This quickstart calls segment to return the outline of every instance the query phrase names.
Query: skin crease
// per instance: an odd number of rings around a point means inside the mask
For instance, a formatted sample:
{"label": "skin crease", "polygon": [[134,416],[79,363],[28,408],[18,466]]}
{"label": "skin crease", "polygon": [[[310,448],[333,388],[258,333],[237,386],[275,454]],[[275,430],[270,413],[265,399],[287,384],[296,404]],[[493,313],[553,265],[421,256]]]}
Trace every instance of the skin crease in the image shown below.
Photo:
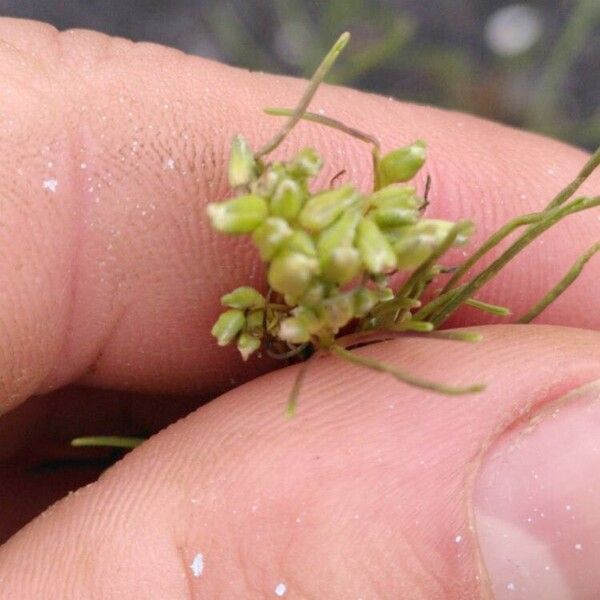
{"label": "skin crease", "polygon": [[[577,282],[538,322],[581,328],[497,326],[479,328],[487,339],[477,346],[410,338],[362,350],[415,373],[453,383],[487,382],[489,387],[481,396],[449,400],[408,388],[385,377],[327,358],[314,365],[302,395],[300,415],[293,421],[282,420],[282,408],[294,369],[281,370],[237,389],[162,432],[87,489],[54,507],[0,548],[0,598],[81,597],[195,598],[269,597],[278,583],[285,580],[290,598],[349,597],[471,598],[480,595],[476,546],[471,536],[458,554],[452,539],[468,527],[468,483],[476,458],[500,431],[540,404],[600,375],[597,263],[592,263]],[[4,411],[21,406],[0,420],[3,489],[32,490],[34,477],[21,469],[37,440],[64,440],[102,424],[149,423],[151,432],[189,410],[191,394],[197,404],[273,366],[257,360],[243,366],[233,351],[217,349],[209,334],[221,293],[261,275],[247,244],[209,231],[203,205],[228,194],[223,171],[232,134],[242,131],[255,146],[266,140],[279,124],[259,111],[266,105],[293,106],[305,82],[244,72],[149,44],[134,44],[88,32],[62,32],[38,23],[4,19],[0,21],[1,54],[0,277],[0,396]],[[562,144],[460,114],[404,104],[350,90],[323,87],[312,106],[379,137],[385,150],[422,137],[429,143],[428,171],[434,177],[429,216],[475,220],[478,240],[512,216],[541,208],[581,168],[586,154]],[[599,235],[597,210],[570,218],[523,255],[478,296],[522,312],[538,299]],[[314,144],[328,160],[320,185],[342,168],[368,189],[370,155],[361,144],[310,124],[302,124],[276,155]],[[93,475],[68,472],[36,480],[40,502],[28,515]],[[191,578],[188,566],[198,551],[207,557],[202,580]],[[453,323],[462,325],[489,322],[466,309]],[[88,391],[53,392],[69,384],[107,391]],[[47,421],[51,406],[72,419]],[[584,189],[598,191],[597,175]],[[102,407],[95,422],[91,407]],[[0,502],[12,506],[9,493]]]}

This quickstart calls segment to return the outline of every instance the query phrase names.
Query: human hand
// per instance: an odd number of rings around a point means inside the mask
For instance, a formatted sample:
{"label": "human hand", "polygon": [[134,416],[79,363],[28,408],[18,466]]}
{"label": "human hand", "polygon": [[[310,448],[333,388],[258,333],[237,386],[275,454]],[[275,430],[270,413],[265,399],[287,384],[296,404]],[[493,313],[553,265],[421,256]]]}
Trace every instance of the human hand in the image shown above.
{"label": "human hand", "polygon": [[[279,370],[233,390],[152,438],[92,485],[62,501],[19,532],[0,549],[0,598],[267,598],[283,592],[287,598],[472,598],[494,591],[501,598],[595,597],[600,589],[594,563],[600,506],[598,384],[572,391],[600,378],[599,268],[592,262],[576,284],[537,320],[547,326],[482,326],[481,316],[464,310],[455,317],[453,325],[478,325],[486,340],[478,345],[423,339],[402,339],[360,350],[413,372],[452,383],[488,382],[483,394],[451,399],[423,392],[331,358],[318,361],[309,371],[295,419],[286,420],[282,413],[296,368]],[[152,45],[137,45],[87,32],[62,33],[38,23],[2,19],[2,135],[0,304],[2,405],[7,412],[0,420],[2,530],[7,533],[54,499],[96,476],[98,468],[30,468],[66,455],[68,439],[81,434],[157,430],[200,403],[274,366],[257,360],[243,366],[234,349],[218,349],[209,334],[222,292],[260,277],[258,262],[245,245],[210,232],[203,206],[227,194],[224,169],[230,138],[239,131],[255,143],[266,140],[279,123],[260,113],[266,105],[292,106],[303,89],[303,82],[236,70]],[[377,136],[388,149],[421,137],[428,141],[433,185],[429,215],[473,219],[479,228],[472,246],[512,216],[541,208],[580,168],[586,155],[562,144],[455,113],[403,104],[340,88],[321,89],[313,106]],[[598,210],[571,217],[521,256],[484,290],[484,299],[512,307],[517,316],[543,295],[599,235]],[[369,183],[369,155],[359,143],[304,122],[280,152],[312,144],[327,157],[323,183],[344,167],[353,180]],[[586,188],[598,190],[598,176]]]}

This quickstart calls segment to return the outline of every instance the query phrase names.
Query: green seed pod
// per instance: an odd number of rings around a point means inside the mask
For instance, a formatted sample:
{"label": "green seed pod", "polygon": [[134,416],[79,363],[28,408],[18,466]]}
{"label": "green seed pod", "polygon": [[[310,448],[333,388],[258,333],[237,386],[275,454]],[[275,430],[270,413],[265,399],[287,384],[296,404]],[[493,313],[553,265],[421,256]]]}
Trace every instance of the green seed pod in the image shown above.
{"label": "green seed pod", "polygon": [[323,192],[314,196],[309,199],[300,213],[299,218],[300,224],[305,228],[311,231],[319,231],[330,225],[337,217],[345,211],[360,205],[361,197],[355,189],[349,185]]}
{"label": "green seed pod", "polygon": [[317,243],[317,251],[318,255],[321,260],[326,260],[334,249],[344,246],[352,246],[355,238],[357,226],[361,219],[361,214],[360,210],[350,210],[345,212],[334,222],[328,227],[320,233]]}
{"label": "green seed pod", "polygon": [[305,306],[299,306],[292,310],[293,316],[297,319],[300,324],[307,329],[310,334],[315,334],[322,328],[322,320],[318,317],[314,311]]}
{"label": "green seed pod", "polygon": [[269,268],[268,275],[268,280],[271,287],[276,291],[291,299],[300,297],[307,289],[313,277],[318,271],[318,261],[314,258],[301,253],[284,250],[275,257]]}
{"label": "green seed pod", "polygon": [[412,186],[405,186],[389,185],[372,193],[368,198],[369,205],[375,208],[401,208],[415,210],[419,209],[423,203],[423,199],[416,195],[416,189]]}
{"label": "green seed pod", "polygon": [[392,247],[375,222],[369,219],[363,219],[358,226],[357,239],[356,244],[361,255],[363,263],[368,271],[374,274],[392,272],[396,267],[396,256]]}
{"label": "green seed pod", "polygon": [[216,230],[227,233],[247,233],[251,232],[263,222],[268,214],[268,205],[264,198],[252,194],[238,197],[223,202],[207,204],[207,212],[211,220],[212,225]]}
{"label": "green seed pod", "polygon": [[253,192],[262,197],[271,197],[275,191],[280,182],[289,177],[288,176],[282,163],[276,162],[277,163],[270,164],[259,179],[255,183],[252,187]]}
{"label": "green seed pod", "polygon": [[377,224],[379,226],[383,228],[397,227],[399,226],[413,224],[417,222],[419,218],[419,214],[417,210],[394,207],[387,207],[385,208],[378,208],[370,211],[369,215]]}
{"label": "green seed pod", "polygon": [[311,284],[301,298],[301,304],[305,305],[308,307],[315,307],[320,304],[325,296],[327,290],[325,284],[321,281],[316,281]]}
{"label": "green seed pod", "polygon": [[354,317],[354,309],[353,294],[340,294],[326,300],[322,303],[322,307],[323,319],[328,326],[335,332],[349,323]]}
{"label": "green seed pod", "polygon": [[292,230],[286,220],[278,217],[269,217],[258,227],[254,231],[252,235],[252,239],[259,250],[262,260],[267,261],[271,260],[281,247],[285,241],[292,235]]}
{"label": "green seed pod", "polygon": [[258,337],[262,337],[264,331],[264,325],[265,311],[262,309],[257,309],[249,312],[246,317],[246,331],[251,334]]}
{"label": "green seed pod", "polygon": [[380,187],[383,187],[393,183],[403,182],[412,179],[424,163],[426,157],[425,146],[425,141],[419,140],[406,147],[400,148],[389,153],[382,158],[377,165],[378,182]]}
{"label": "green seed pod", "polygon": [[361,256],[359,252],[356,248],[349,246],[343,246],[333,250],[326,258],[321,261],[321,270],[323,277],[330,282],[342,285],[349,282],[359,274],[362,266]]}
{"label": "green seed pod", "polygon": [[232,308],[244,310],[249,309],[255,309],[264,307],[265,299],[262,294],[252,287],[248,286],[243,286],[237,288],[231,292],[222,296],[221,301],[222,305]]}
{"label": "green seed pod", "polygon": [[295,317],[289,317],[282,321],[279,327],[278,336],[281,340],[294,344],[301,344],[310,341],[310,334],[307,328]]}
{"label": "green seed pod", "polygon": [[306,177],[313,177],[319,173],[323,165],[323,161],[319,154],[314,150],[310,148],[305,148],[296,155],[288,165],[288,172],[295,177],[305,178]]}
{"label": "green seed pod", "polygon": [[241,333],[238,339],[237,348],[241,355],[244,361],[247,361],[251,354],[260,348],[261,343],[260,339],[254,336],[247,333]]}
{"label": "green seed pod", "polygon": [[291,178],[287,177],[280,181],[272,195],[270,203],[270,208],[272,216],[280,217],[288,221],[290,221],[296,218],[301,208],[304,201],[304,193],[298,182]]}
{"label": "green seed pod", "polygon": [[211,330],[211,334],[217,338],[218,344],[220,346],[225,346],[235,339],[236,335],[243,329],[245,322],[245,317],[243,311],[236,309],[232,309],[226,311],[221,314]]}
{"label": "green seed pod", "polygon": [[376,291],[370,289],[365,287],[361,287],[354,291],[353,300],[353,312],[355,317],[361,318],[365,316],[380,300]]}
{"label": "green seed pod", "polygon": [[229,182],[232,187],[245,186],[255,179],[257,172],[257,166],[252,152],[246,140],[242,136],[238,135],[233,138],[228,171],[228,176]]}
{"label": "green seed pod", "polygon": [[314,242],[310,235],[301,230],[295,230],[285,243],[285,249],[290,251],[297,252],[313,257],[317,256],[317,250]]}

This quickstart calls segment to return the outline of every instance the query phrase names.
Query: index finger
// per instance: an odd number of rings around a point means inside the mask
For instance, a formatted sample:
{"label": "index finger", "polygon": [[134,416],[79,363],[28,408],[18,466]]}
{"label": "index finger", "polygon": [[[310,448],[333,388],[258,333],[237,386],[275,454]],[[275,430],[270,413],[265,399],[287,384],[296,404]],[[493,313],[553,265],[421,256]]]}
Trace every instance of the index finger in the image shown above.
{"label": "index finger", "polygon": [[[208,332],[219,310],[219,297],[234,286],[262,281],[258,258],[242,240],[213,234],[203,211],[206,203],[227,196],[225,167],[230,138],[240,131],[256,146],[267,140],[280,123],[261,113],[263,106],[293,106],[305,88],[303,81],[237,70],[153,45],[133,43],[83,31],[59,33],[45,24],[0,20],[0,35],[7,43],[1,50],[3,175],[0,179],[2,210],[0,283],[4,292],[0,298],[1,348],[0,377],[5,409],[26,397],[76,381],[91,385],[144,391],[193,392],[209,397],[269,366],[257,361],[243,365],[232,349],[217,349]],[[586,154],[559,143],[468,116],[395,101],[342,88],[323,87],[312,107],[377,136],[386,150],[422,136],[430,146],[427,170],[433,178],[430,214],[439,218],[472,218],[478,226],[475,243],[512,216],[541,208],[581,167]],[[598,238],[599,227],[597,211],[572,217],[528,251],[486,289],[482,298],[510,306],[518,315],[544,294],[585,248]],[[310,144],[324,154],[327,165],[320,182],[323,186],[340,169],[366,189],[370,180],[370,156],[358,141],[304,122],[278,152],[282,155]],[[600,283],[589,268],[575,286],[544,314],[544,321],[598,329],[600,316],[590,308],[596,306]],[[462,321],[477,322],[477,316],[464,313]]]}

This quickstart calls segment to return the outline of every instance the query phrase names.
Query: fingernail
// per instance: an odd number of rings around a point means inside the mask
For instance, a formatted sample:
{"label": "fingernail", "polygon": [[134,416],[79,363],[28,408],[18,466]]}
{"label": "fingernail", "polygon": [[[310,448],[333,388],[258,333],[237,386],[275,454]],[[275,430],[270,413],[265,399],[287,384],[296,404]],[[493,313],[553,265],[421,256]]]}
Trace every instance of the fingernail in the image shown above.
{"label": "fingernail", "polygon": [[542,411],[527,423],[514,428],[502,435],[487,453],[476,479],[473,499],[474,519],[484,571],[496,599],[527,599],[562,600],[600,597],[600,380],[577,389]]}

